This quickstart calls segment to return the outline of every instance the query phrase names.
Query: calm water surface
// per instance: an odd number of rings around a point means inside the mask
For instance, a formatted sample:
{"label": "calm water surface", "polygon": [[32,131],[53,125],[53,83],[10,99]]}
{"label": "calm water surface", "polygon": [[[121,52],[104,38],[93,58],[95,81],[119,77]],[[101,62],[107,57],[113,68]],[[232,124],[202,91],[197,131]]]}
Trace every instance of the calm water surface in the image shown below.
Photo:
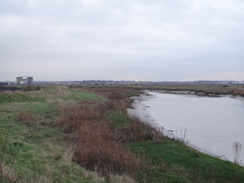
{"label": "calm water surface", "polygon": [[136,110],[139,110],[145,114],[147,114],[159,125],[169,130],[173,131],[174,135],[181,137],[185,129],[187,130],[186,135],[190,145],[210,154],[215,155],[227,160],[233,161],[233,149],[232,147],[234,142],[240,142],[242,145],[240,160],[244,161],[244,101],[227,97],[201,97],[193,95],[166,94],[155,92],[149,92],[150,97],[146,97],[135,106]]}

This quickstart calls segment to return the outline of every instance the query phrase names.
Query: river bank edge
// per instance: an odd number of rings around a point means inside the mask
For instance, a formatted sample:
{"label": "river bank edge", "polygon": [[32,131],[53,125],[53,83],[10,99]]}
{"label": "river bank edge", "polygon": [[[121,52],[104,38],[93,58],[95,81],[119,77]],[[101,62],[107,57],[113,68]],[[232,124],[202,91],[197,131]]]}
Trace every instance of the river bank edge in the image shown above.
{"label": "river bank edge", "polygon": [[212,93],[201,90],[192,90],[194,91],[190,90],[144,90],[145,93],[150,92],[156,92],[168,94],[176,94],[189,95],[193,95],[201,97],[228,97],[241,100],[244,101],[244,95],[234,94],[218,93]]}
{"label": "river bank edge", "polygon": [[[133,97],[133,99],[132,108],[128,108],[127,111],[128,115],[130,116],[139,118],[142,122],[150,124],[153,127],[162,133],[167,137],[176,141],[178,141],[193,149],[205,154],[209,155],[213,157],[218,158],[224,161],[228,161],[234,163],[234,161],[229,159],[226,157],[222,155],[222,156],[217,155],[195,145],[191,144],[187,138],[187,129],[185,129],[179,132],[175,132],[175,131],[171,129],[167,129],[164,127],[158,124],[156,120],[152,117],[146,109],[150,107],[150,106],[145,105],[144,106],[143,101],[149,100],[153,97],[155,97],[149,92],[155,92],[165,94],[169,94],[190,95],[194,95],[200,97],[227,97],[240,100],[244,102],[244,98],[242,95],[220,94],[216,94],[212,93],[205,94],[205,92],[188,91],[184,90],[143,90],[142,95]],[[235,163],[237,164],[243,167],[244,167],[244,162],[240,161],[239,163]]]}

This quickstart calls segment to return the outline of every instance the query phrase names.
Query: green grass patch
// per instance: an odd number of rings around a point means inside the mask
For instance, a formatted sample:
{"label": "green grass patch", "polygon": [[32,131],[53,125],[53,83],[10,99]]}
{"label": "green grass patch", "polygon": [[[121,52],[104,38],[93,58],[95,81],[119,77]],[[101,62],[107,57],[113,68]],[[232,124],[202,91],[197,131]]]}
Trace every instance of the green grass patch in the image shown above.
{"label": "green grass patch", "polygon": [[152,164],[152,168],[146,172],[141,173],[141,178],[145,179],[149,182],[211,182],[244,182],[244,168],[236,164],[226,161],[221,160],[217,158],[201,153],[193,149],[188,147],[180,142],[175,141],[171,139],[165,138],[162,143],[149,142],[145,142],[135,143],[128,144],[128,147],[134,152],[144,157]]}
{"label": "green grass patch", "polygon": [[119,129],[124,127],[130,123],[131,121],[131,120],[126,113],[119,112],[117,111],[118,112],[114,111],[116,112],[111,112],[109,115],[110,120],[111,118],[112,124],[111,123],[112,127],[117,128]]}
{"label": "green grass patch", "polygon": [[44,101],[44,98],[38,97],[30,97],[27,95],[19,93],[0,93],[0,104],[3,104],[15,102],[16,103],[29,102]]}
{"label": "green grass patch", "polygon": [[[46,148],[41,145],[25,142],[9,142],[7,145],[4,158],[4,164],[15,172],[16,176],[14,180],[20,179],[21,181],[30,182],[51,182],[68,182],[90,182],[90,183],[94,182],[91,177],[81,176],[86,172],[84,169],[72,162],[64,162],[64,158],[66,149],[62,146],[58,149],[54,149],[50,144],[50,148]],[[53,151],[58,150],[60,151]]]}
{"label": "green grass patch", "polygon": [[72,89],[70,90],[71,96],[70,95],[69,99],[72,99],[76,101],[83,100],[104,100],[105,98],[103,96],[93,93],[86,91]]}

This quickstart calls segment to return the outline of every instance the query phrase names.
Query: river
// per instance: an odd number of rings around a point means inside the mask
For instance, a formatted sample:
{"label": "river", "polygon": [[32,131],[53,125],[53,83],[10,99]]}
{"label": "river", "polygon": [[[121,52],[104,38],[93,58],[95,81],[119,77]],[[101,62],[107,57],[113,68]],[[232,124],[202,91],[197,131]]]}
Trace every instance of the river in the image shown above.
{"label": "river", "polygon": [[[244,100],[236,99],[229,97],[201,97],[194,95],[172,94],[168,94],[157,92],[148,92],[149,95],[145,95],[134,102],[134,109],[127,110],[129,113],[139,116],[148,122],[152,123],[155,127],[160,126],[164,128],[164,133],[169,136],[176,138],[177,137],[183,139],[189,145],[201,151],[226,160],[233,161],[235,156],[233,149],[233,144],[237,142],[243,145],[239,156],[238,162],[244,161]],[[239,163],[243,166],[243,162]]]}

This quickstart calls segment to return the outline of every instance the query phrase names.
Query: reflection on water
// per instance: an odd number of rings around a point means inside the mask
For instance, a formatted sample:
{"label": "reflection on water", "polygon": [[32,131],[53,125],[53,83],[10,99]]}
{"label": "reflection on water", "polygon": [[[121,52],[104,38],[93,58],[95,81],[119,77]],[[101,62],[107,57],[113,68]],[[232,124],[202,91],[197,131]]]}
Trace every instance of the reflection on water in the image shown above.
{"label": "reflection on water", "polygon": [[200,97],[193,95],[166,94],[154,92],[148,92],[153,96],[149,97],[145,97],[142,101],[135,105],[136,110],[140,110],[142,112],[151,116],[157,124],[171,131],[176,135],[180,136],[184,135],[186,128],[186,137],[189,141],[189,144],[209,153],[231,161],[234,161],[233,148],[234,142],[239,142],[243,146],[240,157],[240,160],[244,161],[244,102],[240,100],[227,97]]}

